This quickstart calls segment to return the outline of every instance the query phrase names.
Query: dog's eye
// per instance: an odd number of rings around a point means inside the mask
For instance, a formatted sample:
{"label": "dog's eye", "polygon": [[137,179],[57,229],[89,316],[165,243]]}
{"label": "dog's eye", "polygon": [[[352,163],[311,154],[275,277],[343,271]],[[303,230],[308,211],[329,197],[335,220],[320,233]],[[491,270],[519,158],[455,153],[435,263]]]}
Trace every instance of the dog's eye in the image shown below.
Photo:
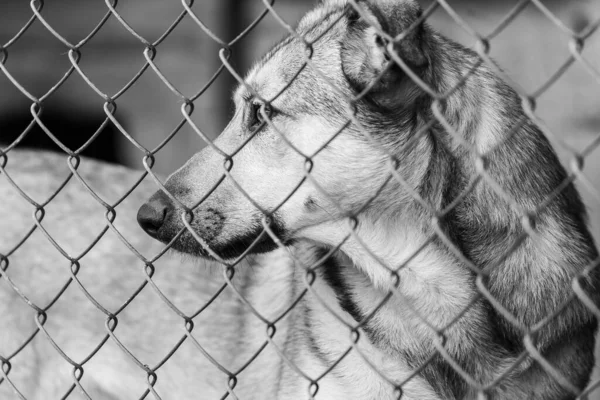
{"label": "dog's eye", "polygon": [[260,126],[265,122],[263,116],[261,112],[261,108],[264,107],[264,113],[270,118],[272,117],[273,111],[271,106],[267,104],[259,103],[251,103],[250,121],[249,125],[251,129],[255,129]]}

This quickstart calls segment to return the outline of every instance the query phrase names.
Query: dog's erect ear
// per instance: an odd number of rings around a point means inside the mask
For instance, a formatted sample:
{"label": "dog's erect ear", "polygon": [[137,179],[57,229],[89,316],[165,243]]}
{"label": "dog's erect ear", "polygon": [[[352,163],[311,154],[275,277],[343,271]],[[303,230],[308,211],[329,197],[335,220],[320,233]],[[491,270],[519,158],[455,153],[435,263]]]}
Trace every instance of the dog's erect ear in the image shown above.
{"label": "dog's erect ear", "polygon": [[420,6],[413,0],[360,0],[356,2],[360,8],[360,13],[351,4],[347,4],[347,33],[342,42],[341,56],[343,71],[351,85],[359,92],[373,83],[369,96],[382,105],[393,106],[400,100],[401,92],[411,86],[412,81],[392,59],[387,49],[388,41],[378,32],[384,32],[392,38],[404,33],[401,40],[394,44],[394,51],[411,70],[418,74],[429,64],[424,50],[423,44],[424,28],[423,24],[415,25],[422,13]]}

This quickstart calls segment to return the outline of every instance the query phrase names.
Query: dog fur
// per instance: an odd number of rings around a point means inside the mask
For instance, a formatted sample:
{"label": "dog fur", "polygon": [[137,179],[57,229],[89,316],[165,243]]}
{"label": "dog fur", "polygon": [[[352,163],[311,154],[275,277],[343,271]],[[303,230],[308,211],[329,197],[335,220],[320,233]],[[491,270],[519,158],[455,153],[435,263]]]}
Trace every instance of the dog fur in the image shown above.
{"label": "dog fur", "polygon": [[[513,124],[524,117],[519,97],[484,65],[473,52],[437,34],[427,24],[416,24],[421,11],[413,1],[359,1],[360,13],[346,1],[324,1],[302,19],[296,31],[306,42],[290,36],[253,67],[235,94],[236,113],[213,147],[203,149],[165,182],[167,193],[158,190],[140,210],[140,222],[153,237],[192,257],[183,263],[167,255],[156,262],[157,287],[189,316],[211,297],[231,272],[206,258],[220,258],[229,264],[252,246],[251,255],[234,267],[233,281],[239,293],[272,325],[258,318],[233,290],[227,289],[194,320],[193,339],[186,336],[185,323],[149,286],[123,310],[115,335],[143,363],[153,369],[181,337],[188,337],[171,359],[157,369],[156,393],[166,399],[219,398],[227,394],[228,376],[202,355],[201,347],[236,377],[230,398],[291,400],[305,398],[338,399],[475,399],[482,392],[490,399],[569,399],[577,397],[531,356],[523,357],[526,341],[579,391],[586,386],[593,364],[595,317],[578,299],[572,299],[572,280],[580,274],[583,290],[597,303],[599,278],[597,270],[583,270],[599,257],[585,223],[585,211],[573,184],[568,184],[542,209],[537,209],[567,177],[548,141],[534,125],[527,121],[511,135]],[[0,319],[7,322],[0,335],[0,356],[12,354],[35,329],[35,311],[13,290],[8,278],[41,308],[45,307],[69,277],[70,264],[38,230],[10,256],[0,293]],[[145,279],[144,265],[111,230],[80,260],[81,283],[117,310]],[[74,283],[48,311],[44,329],[74,362],[81,362],[105,336],[107,319]],[[30,399],[61,398],[73,381],[72,368],[41,333],[10,361],[9,380]],[[42,226],[57,226],[51,233],[59,244],[82,246],[66,252],[76,259],[105,224],[105,211],[78,182],[72,182],[47,207]],[[83,368],[82,386],[92,398],[139,398],[145,391],[146,373],[111,339]],[[6,171],[40,203],[69,171],[56,156],[10,151]],[[15,229],[0,231],[0,252],[5,255],[23,238],[34,210],[4,179],[0,184],[2,220]],[[116,208],[118,229],[149,260],[162,248],[141,237],[131,218],[153,186],[147,181]],[[115,201],[140,174],[83,160],[82,177]],[[451,93],[436,103],[394,62],[399,58],[436,93]],[[482,171],[486,175],[448,213],[442,213]],[[392,45],[383,33],[394,38],[413,25],[417,28]],[[266,341],[267,346],[241,373],[236,373]],[[0,386],[0,395],[16,398],[5,380]],[[372,89],[351,106],[349,100],[368,88]],[[223,274],[204,275],[201,269],[223,269]],[[473,67],[473,73],[458,89],[451,91]],[[517,248],[512,246],[525,232],[530,233]],[[435,122],[434,111],[443,116],[445,123]],[[105,182],[119,182],[110,190]],[[484,288],[488,297],[476,296]]]}
{"label": "dog fur", "polygon": [[[599,257],[585,223],[585,212],[574,186],[568,183],[557,195],[552,192],[568,178],[547,140],[536,126],[525,117],[519,96],[481,63],[475,53],[439,35],[418,20],[422,12],[414,1],[359,2],[359,10],[343,1],[324,2],[301,21],[296,33],[276,46],[251,72],[235,94],[236,114],[212,147],[207,147],[167,180],[166,188],[172,198],[159,191],[148,204],[160,208],[164,221],[152,234],[167,244],[185,227],[180,216],[194,206],[191,227],[216,256],[232,260],[259,236],[263,215],[270,217],[273,232],[283,244],[311,243],[315,248],[338,248],[345,259],[317,268],[348,318],[355,324],[366,319],[390,290],[398,294],[362,325],[372,358],[388,379],[399,384],[432,357],[413,384],[406,384],[405,398],[473,398],[477,392],[461,375],[484,387],[505,373],[505,377],[486,393],[492,398],[566,399],[574,396],[529,356],[508,371],[524,351],[527,339],[576,388],[585,388],[593,363],[595,317],[579,300],[570,301],[572,280]],[[368,368],[340,367],[331,371],[345,387],[365,392],[356,398],[393,398],[390,388],[380,379],[364,380]],[[348,345],[337,345],[337,334],[325,340],[326,332],[343,331],[328,315],[312,325],[326,327],[312,339],[322,364],[332,366]],[[205,248],[185,228],[172,247],[186,253],[206,255]],[[399,59],[433,91],[447,95],[437,102],[395,63]],[[588,294],[595,298],[600,277],[596,269],[582,278]],[[264,233],[252,251],[261,252],[277,247]],[[355,118],[334,140],[328,141],[350,118],[349,100],[367,92],[353,103]],[[443,328],[446,357],[435,350]],[[540,327],[535,326],[567,303],[565,309]],[[447,213],[439,214],[466,190],[464,197]],[[235,155],[224,174],[224,152]],[[358,220],[354,234],[349,235],[348,220]],[[305,180],[306,159],[310,159],[310,178]],[[488,297],[474,301],[481,289]],[[396,177],[391,173],[390,163],[396,167]],[[302,70],[309,52],[310,64]],[[401,41],[388,42],[401,34]]]}

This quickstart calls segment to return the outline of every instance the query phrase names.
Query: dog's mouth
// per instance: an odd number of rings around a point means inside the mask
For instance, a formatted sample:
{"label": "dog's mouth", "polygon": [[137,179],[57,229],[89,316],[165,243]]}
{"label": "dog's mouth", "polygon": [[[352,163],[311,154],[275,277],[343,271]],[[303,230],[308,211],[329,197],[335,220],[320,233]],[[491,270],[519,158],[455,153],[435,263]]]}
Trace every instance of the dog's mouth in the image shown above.
{"label": "dog's mouth", "polygon": [[[257,254],[269,252],[278,248],[277,244],[266,231],[261,228],[245,234],[232,237],[225,242],[217,241],[205,242],[205,244],[200,243],[189,231],[185,231],[172,243],[171,248],[179,252],[191,255],[214,260],[218,258],[225,260],[235,259],[245,254]],[[168,243],[166,240],[162,242]]]}
{"label": "dog's mouth", "polygon": [[[213,260],[229,260],[236,259],[245,254],[259,254],[276,250],[279,246],[270,234],[265,230],[260,222],[254,222],[250,229],[243,233],[237,232],[230,235],[225,234],[224,229],[220,229],[218,235],[210,235],[215,233],[210,226],[191,226],[194,231],[195,235],[185,228],[180,234],[181,226],[176,229],[161,229],[155,238],[166,244],[170,244],[172,249],[181,253]],[[285,237],[285,230],[279,221],[275,220],[269,226],[272,235],[279,239],[279,242],[285,245],[289,244]],[[195,236],[199,237],[202,240],[197,240]]]}

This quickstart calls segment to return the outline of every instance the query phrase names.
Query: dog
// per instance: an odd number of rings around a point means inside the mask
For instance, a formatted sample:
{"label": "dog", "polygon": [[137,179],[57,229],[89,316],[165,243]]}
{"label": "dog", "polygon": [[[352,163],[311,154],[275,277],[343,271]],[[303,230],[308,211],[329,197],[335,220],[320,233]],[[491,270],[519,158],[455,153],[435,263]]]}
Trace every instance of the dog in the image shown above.
{"label": "dog", "polygon": [[[469,51],[441,36],[421,21],[421,11],[414,1],[359,1],[325,0],[303,18],[295,31],[254,66],[235,94],[236,113],[220,137],[167,179],[162,190],[147,178],[128,194],[142,173],[83,159],[60,194],[52,196],[71,172],[65,156],[10,150],[0,158],[1,221],[0,354],[3,369],[0,398],[74,398],[281,399],[474,399],[482,394],[490,399],[571,399],[586,387],[592,367],[596,318],[572,291],[573,284],[596,304],[599,275],[593,267],[598,255],[586,226],[584,206],[546,138],[523,114],[519,97]],[[436,102],[412,77],[446,97]],[[185,255],[183,260],[171,253],[162,255],[167,247]],[[134,225],[136,219],[149,236]]]}
{"label": "dog", "polygon": [[[597,322],[591,311],[572,292],[575,281],[589,301],[598,302],[598,253],[586,225],[584,206],[546,138],[524,113],[521,98],[473,52],[437,34],[421,20],[422,11],[415,1],[326,1],[302,19],[296,31],[255,65],[235,93],[236,113],[220,136],[170,177],[140,210],[137,218],[148,234],[184,253],[231,263],[246,253],[263,253],[287,246],[314,280],[315,297],[304,300],[309,330],[292,345],[313,350],[292,352],[292,364],[312,378],[332,368],[315,389],[323,398],[392,399],[400,393],[407,399],[474,398],[482,393],[493,399],[573,399],[586,385],[594,364],[593,349]],[[297,398],[301,386],[293,369],[283,373],[280,398]]]}

